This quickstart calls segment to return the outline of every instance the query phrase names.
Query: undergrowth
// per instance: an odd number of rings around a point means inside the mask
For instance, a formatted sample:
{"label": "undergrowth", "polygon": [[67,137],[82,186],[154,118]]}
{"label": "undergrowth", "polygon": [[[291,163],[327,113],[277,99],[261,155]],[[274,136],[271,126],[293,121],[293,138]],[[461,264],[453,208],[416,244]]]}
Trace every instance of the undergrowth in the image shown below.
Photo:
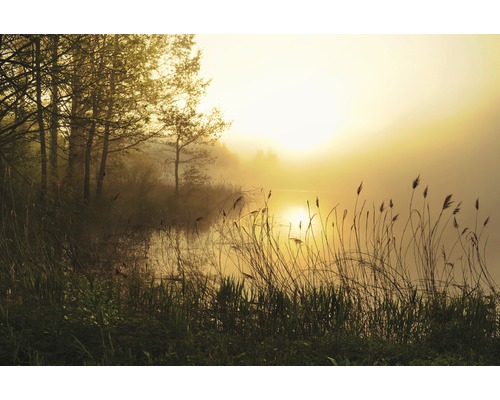
{"label": "undergrowth", "polygon": [[[499,312],[498,287],[488,272],[484,256],[485,229],[489,221],[477,222],[472,228],[461,227],[458,218],[462,205],[448,195],[437,208],[430,202],[427,187],[421,194],[421,203],[416,205],[420,180],[413,181],[407,216],[396,208],[392,200],[369,208],[361,198],[362,184],[357,190],[354,210],[350,212],[336,207],[323,214],[318,200],[309,209],[309,221],[296,237],[284,231],[269,209],[270,192],[261,208],[247,208],[239,195],[222,205],[220,219],[207,236],[194,229],[188,234],[203,244],[202,248],[182,247],[187,233],[173,227],[156,227],[165,253],[171,252],[174,256],[165,258],[166,268],[161,275],[146,262],[116,260],[104,268],[97,251],[88,264],[75,266],[69,256],[67,237],[55,235],[53,220],[36,218],[31,207],[22,208],[3,202],[0,247],[0,363],[6,365],[445,365],[495,365],[500,363]],[[64,238],[63,254],[58,254],[56,244]],[[479,200],[473,206],[479,221]],[[229,266],[233,268],[233,275],[223,274]]]}

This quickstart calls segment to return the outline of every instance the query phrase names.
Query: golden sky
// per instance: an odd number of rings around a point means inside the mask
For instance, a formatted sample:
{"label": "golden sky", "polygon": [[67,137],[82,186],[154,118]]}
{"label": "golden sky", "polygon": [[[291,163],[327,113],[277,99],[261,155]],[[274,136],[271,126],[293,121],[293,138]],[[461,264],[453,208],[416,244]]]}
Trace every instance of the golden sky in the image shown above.
{"label": "golden sky", "polygon": [[203,51],[202,74],[213,79],[208,92],[207,102],[221,106],[228,118],[234,120],[232,128],[225,136],[224,142],[241,155],[250,155],[261,149],[273,148],[283,158],[311,156],[326,148],[338,155],[362,150],[382,140],[415,140],[409,133],[395,134],[393,129],[455,116],[459,117],[470,110],[495,101],[500,87],[500,36],[480,35],[270,35],[197,35],[197,42]]}
{"label": "golden sky", "polygon": [[481,218],[492,217],[491,238],[497,249],[500,239],[500,208],[500,186],[498,178],[500,171],[500,35],[197,35],[197,43],[203,51],[202,75],[212,79],[207,98],[207,105],[219,105],[227,118],[233,120],[233,125],[223,138],[225,145],[244,159],[252,159],[259,150],[277,152],[279,162],[255,164],[252,184],[282,191],[302,205],[318,195],[333,206],[340,200],[350,206],[359,183],[364,182],[364,194],[370,204],[397,198],[401,207],[411,193],[411,182],[418,174],[439,208],[445,195],[453,194],[455,200],[464,202],[463,210],[466,215],[474,215],[473,204],[478,196],[481,200]]}
{"label": "golden sky", "polygon": [[378,188],[373,194],[383,196],[389,190],[397,192],[420,173],[423,181],[443,191],[466,196],[478,196],[488,198],[492,207],[500,201],[500,186],[498,180],[500,153],[500,35],[197,35],[198,46],[203,50],[202,75],[213,80],[208,89],[206,105],[219,105],[225,116],[233,122],[231,129],[223,135],[224,143],[241,157],[252,159],[259,150],[276,152],[280,162],[261,173],[255,183],[259,185],[321,192],[349,184],[355,189],[362,179]]}

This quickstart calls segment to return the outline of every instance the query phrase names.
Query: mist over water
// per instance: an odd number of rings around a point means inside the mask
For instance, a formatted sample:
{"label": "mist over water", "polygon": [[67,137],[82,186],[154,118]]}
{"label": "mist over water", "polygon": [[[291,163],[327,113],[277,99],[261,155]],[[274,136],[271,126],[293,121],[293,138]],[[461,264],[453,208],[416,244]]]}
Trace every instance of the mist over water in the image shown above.
{"label": "mist over water", "polygon": [[[413,196],[413,208],[422,213],[424,189],[428,194],[425,203],[432,220],[437,219],[446,196],[452,195],[452,208],[462,204],[456,218],[460,229],[478,230],[490,218],[483,232],[485,263],[499,282],[500,244],[500,186],[496,183],[500,156],[498,104],[500,81],[496,75],[500,60],[497,56],[498,37],[451,37],[323,36],[304,38],[285,36],[266,37],[202,36],[197,39],[203,54],[203,72],[213,78],[206,103],[220,104],[234,123],[214,149],[218,161],[208,171],[214,182],[232,185],[245,197],[238,214],[230,203],[216,205],[217,222],[207,230],[185,235],[185,247],[196,248],[202,253],[219,244],[211,235],[223,218],[222,211],[228,213],[227,221],[238,222],[240,218],[267,208],[282,242],[318,235],[325,224],[330,228],[334,213],[353,215],[356,204],[372,217],[383,204],[386,209],[391,202],[400,219],[395,223],[396,234],[403,232],[405,220],[411,215],[412,182],[419,175],[420,183]],[[451,218],[442,237],[443,244],[453,247],[457,238]],[[171,261],[162,262],[168,265],[177,265],[175,253]],[[362,181],[364,187],[358,199],[356,191]],[[229,49],[240,57],[226,57]],[[206,266],[209,257],[197,261]],[[478,198],[479,210],[474,207]]]}
{"label": "mist over water", "polygon": [[[338,260],[336,256],[340,241],[349,252],[356,248],[354,222],[358,220],[360,236],[367,254],[376,250],[378,240],[394,239],[395,246],[403,244],[410,248],[414,239],[409,231],[409,220],[415,221],[414,216],[428,214],[429,222],[428,230],[438,220],[446,195],[435,197],[442,193],[447,193],[446,189],[434,190],[423,183],[413,192],[411,181],[406,182],[406,189],[392,196],[384,196],[364,182],[359,196],[356,191],[358,187],[345,187],[343,191],[313,191],[297,189],[250,189],[243,202],[234,208],[229,203],[220,209],[220,218],[206,230],[156,232],[152,238],[152,248],[149,254],[157,272],[164,276],[177,276],[181,271],[194,270],[213,276],[221,274],[241,278],[252,276],[252,264],[259,260],[252,260],[252,255],[238,256],[234,250],[242,244],[260,246],[263,252],[266,242],[257,241],[267,234],[262,228],[269,223],[276,250],[284,257],[271,268],[279,268],[281,262],[308,271],[320,267],[334,274],[338,272]],[[484,203],[481,199],[479,210],[475,209],[476,198],[469,198],[468,203],[452,195],[450,207],[439,225],[438,251],[443,259],[438,262],[444,273],[459,274],[463,266],[467,264],[468,251],[460,246],[467,241],[458,233],[466,230],[481,233],[482,240],[480,244],[485,263],[496,282],[500,281],[500,272],[494,267],[500,260],[500,253],[492,243],[499,240],[499,231],[489,223],[482,227],[489,214],[482,211]],[[407,248],[405,255],[409,261],[404,267],[415,280],[420,255]],[[260,233],[253,236],[245,235],[256,228]],[[445,272],[447,265],[453,265],[454,271]],[[454,226],[452,215],[456,218],[458,226]],[[423,196],[424,189],[428,196],[425,200]],[[246,234],[241,236],[241,229]],[[390,226],[390,236],[387,230]],[[395,222],[390,224],[392,218]]]}

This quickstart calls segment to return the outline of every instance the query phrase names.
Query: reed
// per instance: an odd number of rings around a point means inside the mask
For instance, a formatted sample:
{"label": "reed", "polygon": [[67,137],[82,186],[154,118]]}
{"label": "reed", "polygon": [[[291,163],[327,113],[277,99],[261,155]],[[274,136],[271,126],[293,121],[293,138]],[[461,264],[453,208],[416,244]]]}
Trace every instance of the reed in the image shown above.
{"label": "reed", "polygon": [[500,364],[500,345],[498,288],[488,272],[484,255],[488,218],[483,221],[478,200],[473,207],[474,226],[465,228],[459,219],[465,208],[450,195],[436,205],[431,199],[428,186],[420,193],[420,177],[412,182],[409,206],[399,210],[391,199],[370,207],[362,197],[363,185],[358,186],[352,212],[337,206],[324,213],[319,199],[308,205],[308,219],[296,237],[286,230],[270,208],[271,193],[265,195],[259,208],[242,193],[227,199],[218,221],[209,234],[163,226],[156,228],[165,269],[160,276],[154,265],[122,259],[107,267],[96,258],[89,258],[90,267],[76,269],[65,246],[62,256],[55,253],[54,226],[48,218],[41,218],[34,207],[21,207],[18,202],[2,203],[0,251],[0,360],[1,364],[40,365],[92,364],[97,365],[255,365],[492,364]]}
{"label": "reed", "polygon": [[[421,177],[417,177],[412,183],[408,210],[397,210],[392,199],[370,208],[361,197],[363,184],[358,186],[353,212],[335,206],[324,217],[318,198],[314,209],[308,202],[309,220],[299,238],[283,235],[283,231],[269,210],[269,195],[261,208],[250,211],[242,210],[234,220],[224,219],[217,229],[218,240],[227,250],[226,259],[239,270],[247,285],[255,291],[267,293],[282,293],[283,298],[301,299],[301,303],[280,300],[283,305],[294,304],[293,309],[314,310],[315,303],[307,303],[308,296],[330,289],[341,294],[346,299],[341,306],[324,307],[314,315],[316,324],[337,319],[343,322],[332,327],[326,323],[318,331],[331,334],[342,331],[365,337],[374,337],[401,343],[414,342],[434,333],[446,324],[453,327],[455,336],[481,331],[492,337],[498,336],[498,287],[489,273],[483,256],[485,243],[484,230],[490,219],[471,228],[459,228],[458,216],[463,203],[454,204],[452,195],[446,196],[440,208],[436,210],[431,205],[428,186],[423,190],[420,205],[416,200]],[[475,220],[479,219],[479,203],[475,201]],[[287,310],[286,315],[293,320],[295,314]]]}

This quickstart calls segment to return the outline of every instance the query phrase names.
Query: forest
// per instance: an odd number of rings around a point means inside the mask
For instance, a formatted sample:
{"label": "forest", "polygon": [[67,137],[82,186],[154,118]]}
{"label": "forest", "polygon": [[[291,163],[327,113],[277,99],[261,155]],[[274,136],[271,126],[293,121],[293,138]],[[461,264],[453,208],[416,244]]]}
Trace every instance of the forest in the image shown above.
{"label": "forest", "polygon": [[[205,108],[203,101],[211,81],[200,74],[203,52],[196,48],[196,35],[88,34],[17,35],[0,34],[0,365],[496,365],[500,363],[500,316],[498,288],[486,265],[484,253],[489,217],[483,216],[478,199],[472,207],[474,226],[462,226],[458,217],[467,208],[449,194],[443,201],[431,202],[428,186],[421,191],[420,175],[408,184],[410,206],[398,209],[392,200],[372,207],[363,200],[363,183],[356,186],[353,210],[320,207],[320,197],[307,203],[307,213],[298,236],[284,230],[272,213],[273,190],[251,189],[216,179],[219,169],[237,171],[238,159],[219,141],[231,125],[220,108]],[[254,164],[253,170],[266,175],[265,167]],[[455,235],[450,244],[448,230]]]}

